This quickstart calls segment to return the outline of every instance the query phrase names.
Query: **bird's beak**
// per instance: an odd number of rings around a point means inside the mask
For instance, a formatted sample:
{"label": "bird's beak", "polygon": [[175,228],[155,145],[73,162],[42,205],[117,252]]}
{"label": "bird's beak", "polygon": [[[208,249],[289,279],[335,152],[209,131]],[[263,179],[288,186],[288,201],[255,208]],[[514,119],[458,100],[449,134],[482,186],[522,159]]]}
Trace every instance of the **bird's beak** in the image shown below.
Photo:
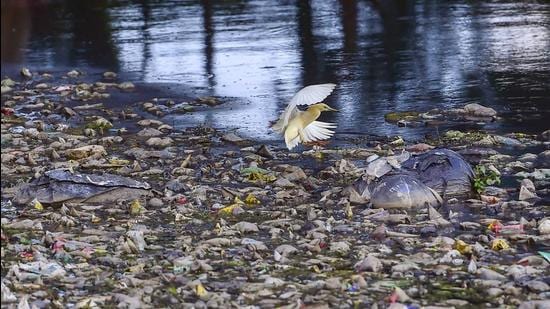
{"label": "bird's beak", "polygon": [[329,107],[328,106],[327,110],[330,111],[338,112],[339,110]]}

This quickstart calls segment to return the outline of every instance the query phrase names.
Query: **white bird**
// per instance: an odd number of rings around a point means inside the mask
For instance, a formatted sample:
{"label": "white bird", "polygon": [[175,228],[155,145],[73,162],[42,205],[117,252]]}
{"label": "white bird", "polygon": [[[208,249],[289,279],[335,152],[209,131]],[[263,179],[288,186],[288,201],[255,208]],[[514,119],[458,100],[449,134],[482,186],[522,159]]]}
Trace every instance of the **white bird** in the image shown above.
{"label": "white bird", "polygon": [[[284,135],[287,148],[291,150],[300,143],[311,142],[329,139],[335,132],[330,129],[335,129],[337,124],[318,121],[316,120],[323,111],[337,111],[321,101],[331,94],[336,85],[334,84],[321,84],[319,85],[313,85],[305,87],[295,94],[288,105],[283,112],[277,122],[273,125],[272,129]],[[297,105],[305,105],[309,106],[306,111],[300,111]]]}

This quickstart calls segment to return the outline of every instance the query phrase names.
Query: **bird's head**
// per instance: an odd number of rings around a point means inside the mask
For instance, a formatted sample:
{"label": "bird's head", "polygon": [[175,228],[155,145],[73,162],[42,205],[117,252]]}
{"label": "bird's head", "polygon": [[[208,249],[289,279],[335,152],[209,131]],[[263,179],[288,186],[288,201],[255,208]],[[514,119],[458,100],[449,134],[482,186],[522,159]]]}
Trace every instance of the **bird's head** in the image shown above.
{"label": "bird's head", "polygon": [[336,109],[332,108],[326,104],[324,103],[319,103],[312,105],[308,108],[310,109],[314,109],[322,112],[325,111],[339,111]]}

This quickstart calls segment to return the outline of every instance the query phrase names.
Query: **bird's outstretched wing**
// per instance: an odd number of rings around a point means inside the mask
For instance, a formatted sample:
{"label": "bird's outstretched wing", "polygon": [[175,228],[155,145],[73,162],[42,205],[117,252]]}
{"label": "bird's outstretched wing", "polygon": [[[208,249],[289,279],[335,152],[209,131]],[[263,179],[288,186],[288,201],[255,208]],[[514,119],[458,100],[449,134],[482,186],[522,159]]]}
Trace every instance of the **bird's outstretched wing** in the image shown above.
{"label": "bird's outstretched wing", "polygon": [[333,123],[329,123],[318,121],[314,121],[311,123],[302,130],[302,142],[311,142],[315,141],[324,140],[331,138],[334,133],[331,129],[335,129],[337,125]]}
{"label": "bird's outstretched wing", "polygon": [[283,133],[289,121],[298,111],[297,106],[300,105],[310,105],[321,102],[330,95],[336,86],[336,84],[327,83],[327,84],[311,85],[303,88],[297,93],[294,96],[279,118],[279,120],[272,126],[273,130]]}

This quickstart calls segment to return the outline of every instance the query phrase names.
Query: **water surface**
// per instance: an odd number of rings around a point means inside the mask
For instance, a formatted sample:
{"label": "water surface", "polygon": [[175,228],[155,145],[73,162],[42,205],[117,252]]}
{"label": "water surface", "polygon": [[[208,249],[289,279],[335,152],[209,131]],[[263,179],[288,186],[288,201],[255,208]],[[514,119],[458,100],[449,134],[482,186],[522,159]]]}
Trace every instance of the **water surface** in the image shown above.
{"label": "water surface", "polygon": [[330,82],[339,86],[327,102],[342,111],[325,118],[339,124],[338,133],[419,136],[435,129],[399,128],[384,122],[383,115],[389,111],[443,109],[478,103],[493,107],[503,115],[504,119],[486,128],[502,132],[524,131],[537,133],[549,128],[550,108],[550,3],[546,1],[390,1],[313,0],[309,1],[259,0],[243,1],[26,1],[2,1],[2,74],[10,74],[23,65],[35,70],[54,71],[76,68],[86,71],[115,70],[124,78],[147,83],[171,83],[173,88],[193,89],[202,93],[239,98],[237,103],[203,112],[169,118],[177,127],[201,123],[223,128],[239,128],[242,133],[260,139],[279,138],[268,131],[268,123],[276,118],[293,94],[305,85]]}

